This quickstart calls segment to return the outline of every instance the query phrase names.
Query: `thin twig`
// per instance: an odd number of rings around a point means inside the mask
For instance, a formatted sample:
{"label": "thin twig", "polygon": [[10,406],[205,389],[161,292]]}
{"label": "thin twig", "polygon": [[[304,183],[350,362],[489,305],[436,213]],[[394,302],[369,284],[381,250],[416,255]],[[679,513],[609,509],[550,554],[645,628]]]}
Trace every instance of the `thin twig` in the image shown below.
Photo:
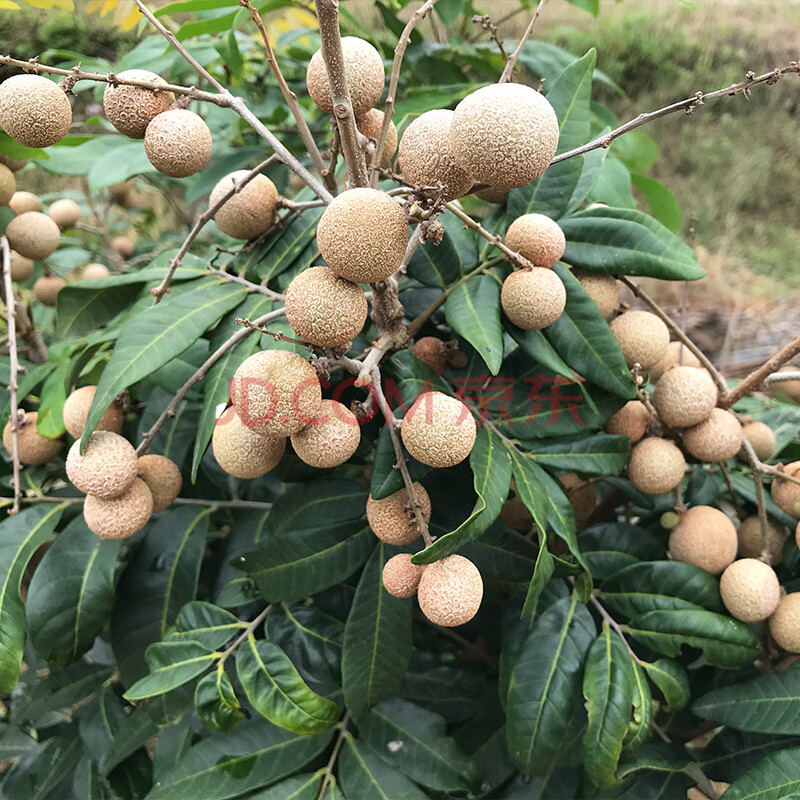
{"label": "thin twig", "polygon": [[755,370],[746,377],[720,401],[719,405],[724,408],[729,408],[745,396],[756,390],[781,366],[800,353],[800,337],[796,337],[767,360],[762,366]]}
{"label": "thin twig", "polygon": [[800,380],[800,371],[786,371],[770,374],[764,381],[764,385],[770,385],[773,383],[778,383],[782,382]]}
{"label": "thin twig", "polygon": [[760,523],[762,551],[761,558],[767,564],[771,563],[769,536],[769,525],[767,515],[762,475],[759,468],[760,462],[752,446],[745,436],[742,440],[742,451],[747,461],[752,468],[758,514]]}
{"label": "thin twig", "polygon": [[737,514],[740,518],[743,518],[743,510],[739,504],[730,476],[729,472],[724,462],[719,462],[719,467],[722,474],[730,495],[731,502]]}
{"label": "thin twig", "polygon": [[291,337],[281,332],[271,331],[260,325],[256,322],[253,322],[246,318],[236,317],[235,322],[247,329],[259,332],[259,333],[270,336],[276,341],[282,341],[295,344],[312,350],[312,345],[304,341],[297,338]]}
{"label": "thin twig", "polygon": [[514,68],[525,43],[529,39],[544,3],[544,0],[540,0],[530,19],[528,24],[517,46],[513,52],[508,58],[504,69],[498,82],[501,84],[510,81]]}
{"label": "thin twig", "polygon": [[21,488],[19,450],[19,427],[20,423],[17,396],[18,384],[18,378],[20,370],[17,351],[16,330],[16,303],[11,276],[10,247],[4,235],[0,239],[0,250],[7,323],[7,334],[9,353],[9,380],[8,389],[10,396],[10,413],[12,446],[11,451],[13,475],[13,502],[9,515],[17,514],[20,508]]}
{"label": "thin twig", "polygon": [[257,628],[266,618],[273,609],[275,604],[269,604],[254,618],[237,638],[223,653],[216,665],[218,670],[223,668],[226,661],[248,637],[252,636]]}
{"label": "thin twig", "polygon": [[365,385],[371,380],[372,370],[377,366],[393,344],[393,336],[384,333],[378,340],[368,351],[362,363],[362,367],[355,381],[355,385],[360,386]]}
{"label": "thin twig", "polygon": [[337,725],[338,735],[329,759],[322,773],[323,779],[317,796],[317,800],[324,800],[326,792],[333,779],[333,772],[339,755],[344,742],[348,737],[349,712],[346,712],[340,721]]}
{"label": "thin twig", "polygon": [[504,62],[507,62],[508,56],[505,49],[503,40],[498,29],[498,25],[494,23],[488,14],[482,15],[473,15],[472,22],[476,24],[489,33],[490,37],[495,43],[499,50]]}
{"label": "thin twig", "polygon": [[208,264],[207,268],[209,272],[227,281],[245,286],[249,292],[262,294],[278,301],[284,301],[286,296],[260,284],[256,284],[241,277],[216,268]]}
{"label": "thin twig", "polygon": [[588,600],[595,608],[601,616],[620,637],[632,659],[638,663],[643,663],[633,650],[626,637],[622,628],[606,609],[593,593]]}

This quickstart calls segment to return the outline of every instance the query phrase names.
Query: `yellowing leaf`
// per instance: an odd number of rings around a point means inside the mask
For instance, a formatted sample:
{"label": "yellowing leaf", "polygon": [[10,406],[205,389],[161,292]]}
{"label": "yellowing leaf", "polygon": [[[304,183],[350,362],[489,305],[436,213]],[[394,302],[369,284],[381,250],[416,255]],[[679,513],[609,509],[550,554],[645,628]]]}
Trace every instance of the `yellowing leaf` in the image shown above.
{"label": "yellowing leaf", "polygon": [[101,16],[105,16],[107,14],[115,8],[117,4],[117,0],[106,0],[102,7],[100,12]]}
{"label": "yellowing leaf", "polygon": [[52,0],[55,7],[61,10],[68,11],[74,11],[74,4],[73,0]]}
{"label": "yellowing leaf", "polygon": [[118,0],[117,4],[114,10],[113,18],[114,24],[120,27],[130,20],[132,12],[136,12],[136,17],[131,27],[135,26],[136,22],[141,19],[141,15],[134,1],[132,0]]}
{"label": "yellowing leaf", "polygon": [[[138,8],[134,6],[123,20],[117,23],[122,31],[132,30],[139,22],[143,18]],[[116,22],[116,15],[115,20]]]}
{"label": "yellowing leaf", "polygon": [[104,0],[90,0],[90,1],[87,7],[87,14],[91,14],[99,12],[102,6],[103,6]]}
{"label": "yellowing leaf", "polygon": [[24,0],[27,4],[35,8],[42,9],[48,9],[52,8],[53,4],[53,0]]}
{"label": "yellowing leaf", "polygon": [[19,10],[20,6],[10,0],[0,0],[0,10]]}

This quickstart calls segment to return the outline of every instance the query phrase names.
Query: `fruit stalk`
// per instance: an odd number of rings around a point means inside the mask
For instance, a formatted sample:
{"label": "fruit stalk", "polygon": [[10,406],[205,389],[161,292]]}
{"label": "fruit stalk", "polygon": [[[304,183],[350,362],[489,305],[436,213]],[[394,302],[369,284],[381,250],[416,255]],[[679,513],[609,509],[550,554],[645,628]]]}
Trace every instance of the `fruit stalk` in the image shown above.
{"label": "fruit stalk", "polygon": [[6,312],[10,368],[8,389],[10,396],[10,406],[12,425],[12,446],[13,488],[14,494],[13,503],[8,515],[13,515],[19,512],[21,493],[18,432],[19,418],[17,397],[19,366],[17,350],[16,329],[16,305],[11,276],[10,255],[10,248],[7,240],[4,235],[0,240],[0,260],[2,264],[3,283]]}
{"label": "fruit stalk", "polygon": [[739,383],[736,387],[721,398],[719,405],[724,408],[729,408],[745,396],[756,390],[768,379],[772,381],[777,379],[771,374],[800,352],[800,337],[796,337],[772,356],[760,367],[752,372]]}
{"label": "fruit stalk", "polygon": [[498,83],[504,83],[510,81],[513,73],[514,68],[525,43],[530,36],[532,32],[541,10],[544,4],[544,0],[540,0],[530,19],[528,24],[517,46],[513,52],[508,58]]}

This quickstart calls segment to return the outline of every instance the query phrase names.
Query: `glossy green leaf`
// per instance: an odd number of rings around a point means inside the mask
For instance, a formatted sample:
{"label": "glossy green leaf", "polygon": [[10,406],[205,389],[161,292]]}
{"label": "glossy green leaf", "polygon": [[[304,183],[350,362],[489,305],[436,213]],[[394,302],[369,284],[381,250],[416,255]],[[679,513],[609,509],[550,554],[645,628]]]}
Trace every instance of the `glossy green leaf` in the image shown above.
{"label": "glossy green leaf", "polygon": [[[372,476],[370,487],[370,496],[376,500],[380,500],[404,488],[403,477],[395,467],[397,459],[388,426],[383,426],[378,436],[373,465]],[[431,468],[411,458],[406,453],[411,481],[419,481],[429,473]]]}
{"label": "glossy green leaf", "polygon": [[339,779],[346,797],[350,800],[424,800],[427,796],[404,774],[386,763],[367,745],[348,736],[342,748],[339,761]]}
{"label": "glossy green leaf", "polygon": [[631,659],[631,664],[635,682],[633,697],[633,711],[623,741],[623,753],[629,753],[636,752],[641,745],[645,742],[650,733],[652,710],[652,695],[645,671],[638,661]]}
{"label": "glossy green leaf", "polygon": [[506,591],[525,591],[535,567],[539,550],[537,546],[523,534],[509,528],[501,522],[495,522],[480,538],[461,547],[459,553],[473,561],[479,569],[485,584],[489,583]]}
{"label": "glossy green leaf", "polygon": [[613,522],[597,525],[581,533],[578,540],[585,560],[596,580],[601,581],[623,568],[640,561],[657,560],[664,558],[667,548],[645,529],[627,523]]}
{"label": "glossy green leaf", "polygon": [[690,700],[690,687],[688,677],[684,668],[676,662],[666,658],[661,658],[652,663],[640,662],[648,677],[659,690],[664,697],[666,710],[671,712],[681,710]]}
{"label": "glossy green leaf", "polygon": [[418,247],[408,266],[408,275],[424,285],[444,289],[477,266],[478,260],[478,250],[474,236],[464,228],[460,220],[451,214],[444,214],[440,219],[445,229],[445,235],[438,245],[429,242]]}
{"label": "glossy green leaf", "polygon": [[15,727],[7,725],[0,736],[0,757],[10,760],[20,758],[40,748],[40,743],[30,735]]}
{"label": "glossy green leaf", "polygon": [[120,724],[110,731],[111,739],[107,754],[102,764],[104,774],[108,773],[142,747],[159,732],[159,728],[150,715],[147,706],[134,709],[129,715],[125,716]]}
{"label": "glossy green leaf", "polygon": [[630,440],[625,436],[616,436],[600,433],[595,433],[588,436],[578,437],[562,437],[558,439],[532,442],[526,451],[532,461],[553,469],[575,471],[583,474],[600,475],[618,474],[628,463],[630,456]]}
{"label": "glossy green leaf", "polygon": [[502,322],[504,328],[525,353],[533,359],[536,363],[558,375],[565,377],[572,382],[580,378],[564,361],[547,338],[542,330],[527,331],[516,327],[504,316]]}
{"label": "glossy green leaf", "polygon": [[145,656],[151,672],[140,679],[126,691],[124,697],[131,702],[166,693],[193,679],[209,668],[220,655],[210,648],[199,642],[189,641],[176,641],[156,642],[148,647]]}
{"label": "glossy green leaf", "polygon": [[800,792],[800,746],[781,750],[769,754],[764,759],[734,782],[725,792],[725,800],[793,800]]}
{"label": "glossy green leaf", "polygon": [[677,234],[680,230],[683,221],[680,206],[675,196],[669,188],[654,178],[634,172],[631,176],[631,180],[635,188],[641,193],[654,216],[658,221],[672,232]]}
{"label": "glossy green leaf", "polygon": [[204,601],[191,601],[182,608],[175,621],[175,630],[170,632],[168,637],[169,641],[180,641],[193,640],[200,643],[213,650],[219,650],[245,627],[246,623],[241,622],[237,617],[224,609]]}
{"label": "glossy green leaf", "polygon": [[214,730],[220,732],[227,732],[231,730],[244,719],[245,715],[236,696],[232,683],[225,669],[217,669],[200,679],[195,687],[194,702],[198,715],[205,724]]}
{"label": "glossy green leaf", "polygon": [[270,280],[289,269],[313,239],[323,209],[312,209],[306,211],[301,215],[293,218],[281,229],[267,239],[264,245],[253,249],[250,255],[239,256],[232,264],[234,269],[245,268],[249,271],[253,266],[260,280]]}
{"label": "glossy green leaf", "polygon": [[537,526],[537,532],[539,540],[539,552],[537,556],[534,572],[529,584],[522,613],[522,617],[533,617],[536,613],[540,596],[553,574],[555,567],[555,561],[547,546],[546,533]]}
{"label": "glossy green leaf", "polygon": [[[293,776],[277,784],[248,796],[248,800],[317,800],[323,776],[318,772],[314,774],[302,774]],[[339,800],[339,795],[327,792],[322,800]],[[333,778],[328,790],[335,790],[335,778]]]}
{"label": "glossy green leaf", "polygon": [[87,751],[91,753],[95,763],[102,766],[105,762],[110,751],[114,740],[118,733],[127,722],[129,718],[123,709],[123,704],[115,692],[109,685],[105,683],[94,695],[79,718],[79,733]]}

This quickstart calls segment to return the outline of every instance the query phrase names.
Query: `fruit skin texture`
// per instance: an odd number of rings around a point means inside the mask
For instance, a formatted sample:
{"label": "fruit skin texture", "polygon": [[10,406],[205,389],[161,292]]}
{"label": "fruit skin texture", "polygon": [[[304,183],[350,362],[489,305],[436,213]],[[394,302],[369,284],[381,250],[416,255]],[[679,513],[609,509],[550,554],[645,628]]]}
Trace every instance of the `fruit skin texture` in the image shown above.
{"label": "fruit skin texture", "polygon": [[[64,425],[69,434],[78,440],[82,435],[87,417],[96,392],[97,386],[85,386],[76,389],[70,394],[64,404],[62,411]],[[124,415],[120,405],[113,401],[99,421],[95,430],[100,431],[110,431],[116,434],[120,433],[124,420]]]}
{"label": "fruit skin texture", "polygon": [[[383,91],[385,80],[385,71],[381,55],[369,42],[357,37],[348,36],[341,39],[346,78],[354,115],[360,117],[376,105]],[[320,49],[309,60],[306,77],[308,93],[317,107],[324,112],[333,114],[333,102],[326,67]]]}
{"label": "fruit skin texture", "polygon": [[34,261],[25,257],[12,250],[10,254],[10,269],[12,280],[18,282],[22,282],[29,279],[33,273],[34,269]]}
{"label": "fruit skin texture", "polygon": [[683,428],[694,426],[708,419],[717,402],[718,392],[713,380],[705,370],[687,366],[677,366],[665,373],[657,382],[652,398],[652,403],[662,421],[669,426]]}
{"label": "fruit skin texture", "polygon": [[758,459],[763,462],[769,460],[774,454],[776,447],[776,441],[774,433],[771,428],[762,422],[752,422],[745,424],[742,428],[743,435],[751,445]]}
{"label": "fruit skin texture", "polygon": [[309,343],[322,347],[337,347],[352,341],[362,330],[366,321],[368,310],[366,298],[363,291],[357,284],[339,277],[328,267],[317,266],[305,270],[293,279],[286,291],[285,307],[287,320],[297,336]]}
{"label": "fruit skin texture", "polygon": [[[374,108],[372,108],[356,120],[356,124],[359,131],[368,138],[378,140],[384,117],[384,112]],[[390,122],[384,144],[382,155],[379,161],[381,164],[392,159],[397,149],[398,141],[398,136],[396,127],[394,122]]]}
{"label": "fruit skin texture", "polygon": [[512,222],[506,234],[506,245],[511,249],[519,253],[536,267],[551,268],[561,259],[564,254],[566,243],[565,237],[559,225],[550,218],[542,214],[534,214],[522,215]]}
{"label": "fruit skin texture", "polygon": [[289,436],[309,424],[319,416],[322,406],[321,387],[314,368],[299,355],[285,350],[265,350],[248,357],[235,372],[231,385],[231,396],[236,413],[244,426],[250,428],[252,432],[272,436]]}
{"label": "fruit skin texture", "polygon": [[[273,182],[265,175],[257,175],[223,204],[214,217],[214,221],[223,232],[234,238],[248,240],[259,236],[268,230],[274,221],[278,192]],[[210,194],[209,206],[215,205],[233,186],[249,174],[249,170],[239,170],[231,173],[219,181]]]}
{"label": "fruit skin texture", "polygon": [[61,233],[56,223],[46,214],[39,212],[25,212],[11,220],[6,229],[6,234],[11,248],[23,256],[35,260],[44,259],[50,256],[56,249],[60,243]]}
{"label": "fruit skin texture", "polygon": [[630,310],[611,320],[610,328],[622,352],[628,367],[632,367],[636,362],[646,369],[656,363],[665,355],[669,342],[669,332],[664,322],[652,313],[640,310]]}
{"label": "fruit skin texture", "polygon": [[441,375],[446,372],[449,366],[449,354],[448,349],[444,342],[436,337],[429,336],[418,339],[414,344],[411,349],[412,354],[429,366],[436,374]]}
{"label": "fruit skin texture", "polygon": [[98,280],[110,277],[110,272],[105,265],[97,263],[92,263],[82,269],[80,275],[80,280]]}
{"label": "fruit skin texture", "polygon": [[403,443],[411,456],[422,463],[435,468],[452,467],[464,460],[470,454],[476,438],[476,424],[468,408],[459,400],[439,392],[427,392],[420,395],[405,415],[401,425],[401,435]]}
{"label": "fruit skin texture", "polygon": [[645,435],[648,418],[648,412],[642,401],[632,400],[627,403],[607,421],[603,429],[607,434],[628,436],[632,444],[637,442]]}
{"label": "fruit skin texture", "polygon": [[[738,554],[740,558],[760,558],[762,553],[761,529],[760,520],[756,514],[743,519],[737,531],[738,545]],[[769,558],[769,562],[772,566],[779,564],[782,559],[784,543],[788,536],[786,529],[768,518],[767,523],[767,547]]]}
{"label": "fruit skin texture", "polygon": [[[794,483],[777,477],[774,478],[771,488],[772,498],[779,507],[787,513],[795,517],[800,517],[800,485]],[[789,475],[800,478],[800,461],[787,464],[783,470]]]}
{"label": "fruit skin texture", "polygon": [[411,562],[411,554],[400,553],[387,560],[382,572],[382,579],[384,587],[388,593],[395,597],[402,598],[410,598],[416,594],[419,582],[425,569],[424,565],[416,565]]}
{"label": "fruit skin texture", "polygon": [[730,519],[722,512],[710,506],[694,506],[685,513],[677,527],[670,533],[669,544],[669,551],[674,559],[695,565],[715,576],[721,573],[735,560],[737,547],[736,531]]}
{"label": "fruit skin texture", "polygon": [[268,436],[257,432],[254,426],[245,426],[233,409],[229,408],[217,421],[212,434],[212,451],[220,467],[226,472],[234,477],[244,479],[259,478],[277,466],[285,451],[286,441],[284,437]]}
{"label": "fruit skin texture", "polygon": [[5,164],[0,164],[0,206],[8,205],[16,190],[16,180],[12,171]]}
{"label": "fruit skin texture", "polygon": [[794,592],[785,595],[781,598],[775,611],[769,619],[769,629],[774,640],[781,648],[791,653],[800,653],[800,592]]}
{"label": "fruit skin texture", "polygon": [[647,494],[662,494],[675,488],[683,477],[686,465],[683,455],[678,447],[669,440],[656,437],[647,437],[638,442],[633,448],[627,469],[627,475],[637,489]]}
{"label": "fruit skin texture", "polygon": [[500,205],[504,205],[507,203],[508,199],[509,190],[507,189],[489,186],[488,187],[477,192],[476,195],[481,199],[487,202]]}
{"label": "fruit skin texture", "polygon": [[101,538],[118,540],[128,538],[143,528],[148,522],[153,511],[153,497],[146,483],[137,477],[127,491],[117,498],[105,499],[91,495],[87,496],[84,505],[84,518],[89,529]]}
{"label": "fruit skin texture", "polygon": [[409,227],[405,214],[399,204],[385,193],[370,188],[354,188],[339,194],[326,209],[319,221],[317,232],[317,242],[322,256],[333,271],[341,277],[357,283],[376,282],[390,277],[402,263],[408,243]]}
{"label": "fruit skin texture", "polygon": [[524,186],[542,175],[554,157],[558,145],[559,123],[553,108],[543,95],[531,88],[520,84],[506,83],[488,86],[477,90],[466,97],[456,107],[450,134],[454,152],[462,167],[478,181],[500,188],[511,188]]}
{"label": "fruit skin texture", "polygon": [[671,341],[668,345],[667,350],[663,357],[655,364],[650,369],[650,379],[651,383],[655,383],[664,373],[676,366],[682,366],[701,367],[700,362],[694,354],[679,341]]}
{"label": "fruit skin texture", "polygon": [[755,623],[763,621],[774,612],[780,599],[781,591],[778,579],[772,567],[757,559],[747,558],[735,561],[725,569],[720,578],[720,591],[722,600],[726,608],[734,618],[746,623]]}
{"label": "fruit skin texture", "polygon": [[407,183],[434,186],[441,183],[446,187],[447,200],[453,200],[464,195],[472,188],[474,181],[472,177],[460,164],[452,148],[450,137],[450,130],[454,112],[449,110],[434,110],[423,113],[406,128],[401,138],[398,159],[403,176]]}
{"label": "fruit skin texture", "polygon": [[361,433],[358,421],[354,414],[341,403],[323,398],[319,424],[311,423],[291,436],[292,445],[296,453],[304,463],[314,467],[326,469],[340,465],[350,459],[359,446]]}
{"label": "fruit skin texture", "polygon": [[706,462],[721,462],[733,457],[741,450],[742,438],[742,426],[731,412],[717,408],[713,408],[708,418],[696,425],[685,430],[682,439],[683,446],[694,457]]}
{"label": "fruit skin texture", "polygon": [[131,239],[125,236],[113,237],[111,244],[114,249],[122,258],[128,258],[134,253],[134,244]]}
{"label": "fruit skin texture", "polygon": [[177,465],[171,459],[154,453],[138,457],[138,470],[141,478],[149,488],[153,498],[153,513],[162,511],[169,507],[179,494],[182,487],[182,475]]}
{"label": "fruit skin texture", "polygon": [[152,165],[161,173],[171,177],[182,178],[195,174],[203,168],[209,160],[212,150],[212,137],[206,122],[198,115],[185,109],[174,109],[158,115],[147,127],[144,139],[145,151]]}
{"label": "fruit skin texture", "polygon": [[76,441],[69,450],[66,462],[66,472],[71,482],[83,493],[103,499],[110,499],[122,496],[131,486],[138,475],[138,458],[132,445],[123,437],[111,431],[96,431],[91,434],[83,456],[80,452],[80,440]]}
{"label": "fruit skin texture", "polygon": [[[105,116],[118,131],[134,139],[143,139],[148,125],[155,116],[168,110],[175,101],[175,95],[169,91],[154,92],[137,86],[107,84],[103,97],[103,104]],[[141,69],[130,69],[119,73],[118,77],[127,80],[149,81],[155,85],[163,87],[168,85],[166,81],[158,75],[150,71]]]}
{"label": "fruit skin texture", "polygon": [[61,140],[68,132],[72,119],[72,111],[70,103],[64,91],[54,82],[42,76],[22,74],[6,79],[0,86],[0,126],[11,138],[28,147],[41,148],[50,146]]}
{"label": "fruit skin texture", "polygon": [[452,627],[464,624],[474,617],[480,606],[483,594],[483,584],[478,568],[470,561],[461,555],[451,555],[431,564],[427,565],[420,580],[417,593],[420,609],[431,622],[446,627]]}
{"label": "fruit skin texture", "polygon": [[67,284],[65,280],[57,276],[43,276],[34,283],[33,291],[36,298],[44,305],[54,307],[56,304],[57,293]]}
{"label": "fruit skin texture", "polygon": [[[404,545],[409,544],[419,538],[420,532],[416,525],[409,500],[407,490],[404,488],[378,501],[368,496],[366,507],[367,520],[373,532],[380,540],[392,545]],[[419,505],[422,517],[429,523],[431,514],[431,503],[429,495],[420,483],[414,481],[413,486],[415,499]]]}
{"label": "fruit skin texture", "polygon": [[504,281],[501,291],[501,306],[508,319],[515,325],[524,330],[539,330],[550,325],[560,317],[566,305],[566,290],[561,280],[555,273],[543,268],[520,269],[511,273]]}
{"label": "fruit skin texture", "polygon": [[[61,439],[50,439],[39,434],[36,430],[38,412],[26,412],[24,422],[18,426],[18,455],[20,463],[24,465],[41,465],[54,459],[61,449],[62,443]],[[11,456],[13,445],[13,434],[11,428],[11,420],[4,426],[2,438],[3,445]]]}
{"label": "fruit skin texture", "polygon": [[60,199],[53,202],[48,209],[48,214],[58,226],[60,230],[71,228],[78,222],[81,216],[80,208],[76,202],[70,199]]}
{"label": "fruit skin texture", "polygon": [[616,279],[611,275],[593,273],[573,267],[572,273],[592,300],[593,300],[604,317],[609,316],[617,307],[619,296],[619,285]]}
{"label": "fruit skin texture", "polygon": [[30,192],[24,191],[16,191],[9,202],[10,207],[18,216],[29,211],[37,211],[41,212],[43,208],[42,202],[38,196]]}

